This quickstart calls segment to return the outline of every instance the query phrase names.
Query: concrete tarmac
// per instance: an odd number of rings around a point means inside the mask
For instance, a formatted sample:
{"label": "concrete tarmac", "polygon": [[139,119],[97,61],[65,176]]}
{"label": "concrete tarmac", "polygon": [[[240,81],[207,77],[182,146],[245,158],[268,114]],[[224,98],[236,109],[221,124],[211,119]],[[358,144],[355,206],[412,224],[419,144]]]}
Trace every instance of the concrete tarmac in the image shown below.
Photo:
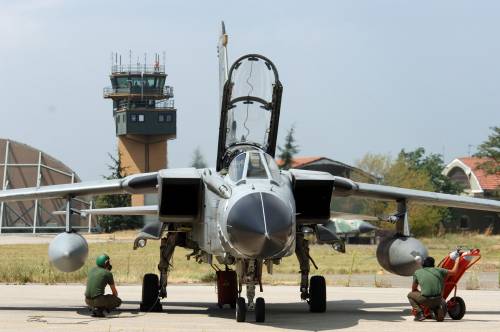
{"label": "concrete tarmac", "polygon": [[459,295],[463,297],[467,305],[467,312],[462,321],[454,321],[447,317],[446,322],[439,323],[434,321],[414,322],[406,298],[407,288],[328,287],[327,313],[309,313],[307,304],[298,300],[298,286],[265,286],[263,296],[266,301],[266,323],[255,323],[253,312],[247,314],[247,322],[241,323],[235,322],[233,309],[227,308],[219,309],[216,304],[216,291],[214,286],[174,285],[168,288],[168,298],[164,303],[164,313],[138,313],[141,290],[140,285],[130,285],[118,286],[119,294],[123,301],[122,307],[103,318],[93,318],[83,303],[84,285],[0,285],[0,331],[180,331],[277,331],[281,330],[308,331],[350,330],[355,331],[454,331],[500,331],[500,292],[479,290],[475,291],[459,290]]}

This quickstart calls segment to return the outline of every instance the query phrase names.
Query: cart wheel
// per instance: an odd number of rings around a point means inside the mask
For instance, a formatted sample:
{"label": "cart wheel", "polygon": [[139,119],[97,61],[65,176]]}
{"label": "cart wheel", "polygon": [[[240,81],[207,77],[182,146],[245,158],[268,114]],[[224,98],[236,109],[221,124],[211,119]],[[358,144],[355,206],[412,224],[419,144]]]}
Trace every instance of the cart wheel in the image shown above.
{"label": "cart wheel", "polygon": [[466,306],[464,300],[460,297],[452,297],[447,303],[447,310],[450,317],[454,320],[458,320],[462,319],[465,314],[466,310]]}

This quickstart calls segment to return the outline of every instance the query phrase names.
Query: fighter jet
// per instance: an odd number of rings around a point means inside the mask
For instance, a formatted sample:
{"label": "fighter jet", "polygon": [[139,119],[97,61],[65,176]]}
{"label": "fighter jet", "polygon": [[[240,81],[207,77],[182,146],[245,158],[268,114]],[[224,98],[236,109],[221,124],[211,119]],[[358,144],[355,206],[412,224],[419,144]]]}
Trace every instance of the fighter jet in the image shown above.
{"label": "fighter jet", "polygon": [[[156,215],[158,222],[146,226],[133,244],[137,249],[154,239],[160,240],[159,276],[149,274],[144,277],[141,308],[145,310],[159,307],[159,299],[167,296],[168,275],[174,250],[178,246],[194,250],[191,256],[198,262],[223,266],[235,277],[234,296],[230,303],[235,309],[235,317],[238,322],[246,321],[247,310],[255,311],[255,320],[262,323],[265,319],[265,301],[261,295],[255,300],[255,289],[257,284],[262,292],[262,276],[264,268],[272,275],[274,265],[279,264],[283,258],[295,254],[300,264],[299,298],[307,303],[311,312],[325,312],[327,303],[325,279],[321,276],[310,276],[309,236],[313,235],[322,243],[335,243],[338,238],[334,231],[325,226],[329,221],[331,200],[338,196],[355,196],[397,202],[397,213],[386,220],[395,224],[397,235],[384,240],[378,245],[377,256],[379,262],[387,271],[406,276],[411,275],[417,267],[415,256],[426,257],[427,251],[423,244],[410,234],[407,209],[408,203],[423,204],[500,212],[500,202],[496,201],[357,182],[322,172],[293,169],[280,171],[275,161],[275,156],[283,88],[275,64],[267,57],[257,54],[244,55],[228,66],[227,46],[228,38],[223,25],[218,46],[220,87],[220,121],[216,167],[201,169],[189,168],[165,169],[158,172],[131,175],[120,179],[0,191],[0,202],[55,198],[66,199],[66,231],[55,237],[49,247],[49,257],[54,267],[67,272],[77,270],[84,264],[88,251],[86,240],[71,229],[72,219],[79,218],[80,213]],[[85,211],[74,210],[73,201],[79,195],[156,193],[159,197],[157,206],[131,207]],[[246,298],[242,292],[246,287]]]}

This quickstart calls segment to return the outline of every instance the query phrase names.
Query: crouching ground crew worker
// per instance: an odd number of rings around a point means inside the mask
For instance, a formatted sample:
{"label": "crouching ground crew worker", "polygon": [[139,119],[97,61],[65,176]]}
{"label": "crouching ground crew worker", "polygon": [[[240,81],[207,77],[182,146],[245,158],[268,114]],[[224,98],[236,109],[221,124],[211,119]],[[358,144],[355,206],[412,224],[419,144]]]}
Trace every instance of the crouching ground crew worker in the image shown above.
{"label": "crouching ground crew worker", "polygon": [[[435,314],[437,321],[443,321],[445,314],[442,304],[442,292],[444,284],[444,280],[447,275],[455,275],[458,270],[458,265],[459,259],[455,257],[455,263],[452,270],[434,267],[435,261],[433,257],[429,257],[425,258],[422,264],[422,268],[417,270],[414,274],[413,277],[412,291],[407,296],[410,303],[417,313],[414,320],[417,321],[422,321],[426,319],[420,305],[422,304],[430,308]],[[417,289],[420,285],[420,291]]]}
{"label": "crouching ground crew worker", "polygon": [[[92,310],[92,316],[97,317],[104,317],[103,310],[110,311],[115,308],[120,306],[122,302],[118,295],[111,270],[110,258],[107,254],[103,254],[97,257],[96,262],[97,266],[92,268],[89,272],[85,294],[85,302]],[[105,295],[105,291],[106,285],[109,285],[112,291],[112,294]]]}

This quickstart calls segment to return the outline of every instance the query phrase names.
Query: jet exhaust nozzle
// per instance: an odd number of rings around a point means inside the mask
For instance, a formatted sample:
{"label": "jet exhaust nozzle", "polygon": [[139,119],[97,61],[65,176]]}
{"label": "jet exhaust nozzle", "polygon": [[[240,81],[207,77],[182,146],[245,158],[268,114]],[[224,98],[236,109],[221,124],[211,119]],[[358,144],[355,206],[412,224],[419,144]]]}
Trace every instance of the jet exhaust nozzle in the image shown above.
{"label": "jet exhaust nozzle", "polygon": [[412,276],[415,271],[420,267],[419,258],[422,260],[429,255],[427,249],[422,243],[422,242],[414,238],[401,235],[393,235],[395,236],[384,238],[377,247],[377,259],[380,265],[386,270],[392,273],[403,276]]}
{"label": "jet exhaust nozzle", "polygon": [[64,232],[59,234],[50,242],[48,252],[50,263],[62,272],[73,272],[81,268],[84,264],[88,255],[88,244],[84,237],[77,233]]}
{"label": "jet exhaust nozzle", "polygon": [[279,198],[269,193],[261,192],[256,192],[241,197],[232,207],[229,212],[227,219],[227,230],[231,245],[240,253],[244,255],[248,258],[270,258],[274,257],[285,250],[291,245],[293,230],[293,217],[290,208]]}

